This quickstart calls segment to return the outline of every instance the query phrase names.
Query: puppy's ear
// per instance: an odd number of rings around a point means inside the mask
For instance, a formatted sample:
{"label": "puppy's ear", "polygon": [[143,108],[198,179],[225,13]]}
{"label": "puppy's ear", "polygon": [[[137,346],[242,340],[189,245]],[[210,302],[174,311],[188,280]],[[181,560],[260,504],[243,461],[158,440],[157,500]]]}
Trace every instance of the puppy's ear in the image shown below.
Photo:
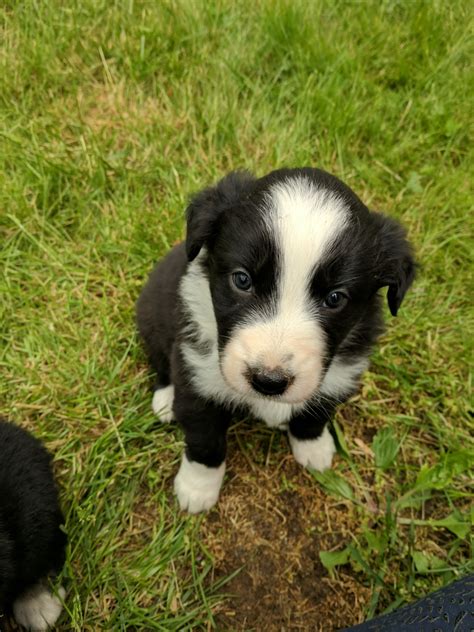
{"label": "puppy's ear", "polygon": [[204,244],[209,240],[213,233],[217,220],[222,213],[234,206],[250,192],[255,179],[248,171],[236,171],[227,175],[214,186],[203,190],[192,198],[186,212],[187,222],[186,250],[189,262],[193,260],[199,253]]}
{"label": "puppy's ear", "polygon": [[412,247],[406,238],[406,231],[398,222],[379,213],[371,213],[377,226],[376,243],[378,251],[376,257],[376,274],[380,287],[388,286],[387,299],[391,315],[396,316],[405,295],[414,280],[417,266],[414,259]]}

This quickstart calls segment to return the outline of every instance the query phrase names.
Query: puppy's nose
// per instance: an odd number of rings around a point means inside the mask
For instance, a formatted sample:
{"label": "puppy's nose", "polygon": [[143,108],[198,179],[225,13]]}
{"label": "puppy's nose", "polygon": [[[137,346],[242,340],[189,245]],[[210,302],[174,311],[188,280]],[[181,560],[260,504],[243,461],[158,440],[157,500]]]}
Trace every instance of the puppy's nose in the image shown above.
{"label": "puppy's nose", "polygon": [[270,370],[263,368],[250,370],[250,376],[249,374],[251,386],[258,392],[265,395],[278,395],[282,394],[293,380],[291,377],[280,368]]}

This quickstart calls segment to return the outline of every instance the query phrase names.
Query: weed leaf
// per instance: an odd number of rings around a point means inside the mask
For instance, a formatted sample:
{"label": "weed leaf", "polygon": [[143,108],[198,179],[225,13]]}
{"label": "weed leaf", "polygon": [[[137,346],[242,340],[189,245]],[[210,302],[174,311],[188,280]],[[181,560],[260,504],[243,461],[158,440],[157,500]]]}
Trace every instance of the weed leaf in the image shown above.
{"label": "weed leaf", "polygon": [[413,551],[412,556],[416,571],[420,574],[425,574],[434,571],[438,571],[446,567],[446,562],[440,558],[432,554],[424,553],[419,551]]}
{"label": "weed leaf", "polygon": [[330,552],[331,551],[320,551],[319,554],[320,560],[323,565],[328,571],[332,578],[334,574],[333,571],[336,566],[343,565],[348,563],[350,556],[350,550],[348,546],[342,550]]}
{"label": "weed leaf", "polygon": [[352,487],[343,477],[333,470],[328,470],[324,472],[313,471],[312,474],[325,490],[329,494],[339,497],[342,497],[350,500],[354,500],[354,492]]}
{"label": "weed leaf", "polygon": [[400,447],[400,443],[397,438],[392,428],[386,427],[378,431],[373,440],[372,447],[375,457],[375,465],[383,470],[388,469],[393,463],[396,457]]}

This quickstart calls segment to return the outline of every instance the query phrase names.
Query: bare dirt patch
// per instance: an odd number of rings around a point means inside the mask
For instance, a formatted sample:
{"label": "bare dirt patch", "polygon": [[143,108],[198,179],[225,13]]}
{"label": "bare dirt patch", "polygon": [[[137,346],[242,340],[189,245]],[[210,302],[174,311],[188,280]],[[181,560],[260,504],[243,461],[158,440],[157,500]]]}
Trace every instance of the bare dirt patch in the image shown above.
{"label": "bare dirt patch", "polygon": [[348,540],[351,527],[351,517],[344,504],[338,504],[326,496],[312,477],[299,466],[285,449],[286,439],[283,435],[277,439],[277,450],[271,448],[272,436],[263,432],[256,440],[254,457],[257,462],[267,452],[263,463],[252,462],[246,450],[242,451],[231,441],[227,479],[217,508],[202,525],[205,543],[215,558],[215,578],[227,576],[241,569],[224,587],[228,596],[215,617],[220,630],[285,630],[334,630],[360,621],[370,593],[349,571],[338,573],[339,580],[331,579],[319,560],[319,550],[332,550]]}

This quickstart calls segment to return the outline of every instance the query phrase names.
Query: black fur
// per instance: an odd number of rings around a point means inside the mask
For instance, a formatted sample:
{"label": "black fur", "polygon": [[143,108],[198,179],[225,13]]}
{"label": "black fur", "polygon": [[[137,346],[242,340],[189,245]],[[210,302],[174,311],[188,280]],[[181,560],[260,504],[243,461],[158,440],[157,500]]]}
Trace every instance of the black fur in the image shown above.
{"label": "black fur", "polygon": [[208,188],[198,193],[191,201],[187,210],[187,228],[186,251],[189,261],[193,260],[199,253],[204,243],[209,243],[214,236],[218,219],[224,212],[243,202],[247,194],[252,190],[255,180],[249,172],[233,172],[226,176],[213,187]]}
{"label": "black fur", "polygon": [[66,535],[61,529],[63,518],[59,504],[57,491],[52,472],[50,455],[38,440],[22,429],[4,420],[0,420],[0,610],[10,614],[14,601],[30,588],[49,577],[59,573],[64,563],[65,555]]}

